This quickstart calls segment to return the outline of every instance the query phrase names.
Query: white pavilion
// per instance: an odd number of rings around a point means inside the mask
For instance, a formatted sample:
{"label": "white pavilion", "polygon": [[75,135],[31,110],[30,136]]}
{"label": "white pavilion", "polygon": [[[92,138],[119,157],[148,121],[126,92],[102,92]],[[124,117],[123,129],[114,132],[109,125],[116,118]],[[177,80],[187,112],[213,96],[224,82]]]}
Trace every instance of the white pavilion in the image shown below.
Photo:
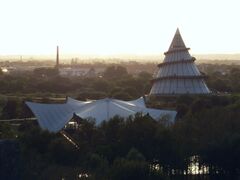
{"label": "white pavilion", "polygon": [[61,131],[65,126],[73,117],[75,115],[83,119],[91,118],[95,119],[97,125],[101,124],[102,121],[111,119],[115,116],[119,116],[124,118],[128,118],[129,116],[133,116],[137,113],[141,113],[144,115],[149,114],[154,120],[159,120],[164,117],[169,123],[173,123],[175,119],[177,112],[172,110],[162,110],[150,108],[147,108],[145,104],[144,98],[142,97],[136,100],[130,101],[125,101],[114,99],[107,98],[98,100],[90,101],[79,101],[68,97],[65,104],[46,104],[31,102],[25,102],[32,111],[37,119],[38,122],[41,128],[55,133]]}

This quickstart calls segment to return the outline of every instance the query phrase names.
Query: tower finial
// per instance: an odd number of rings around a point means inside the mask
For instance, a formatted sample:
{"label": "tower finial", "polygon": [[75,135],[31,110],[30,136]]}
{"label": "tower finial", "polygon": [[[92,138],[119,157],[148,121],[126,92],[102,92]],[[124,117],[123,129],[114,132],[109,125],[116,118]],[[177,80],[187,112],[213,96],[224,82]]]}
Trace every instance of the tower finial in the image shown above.
{"label": "tower finial", "polygon": [[180,34],[180,33],[178,26],[175,34]]}
{"label": "tower finial", "polygon": [[172,41],[168,51],[172,51],[178,49],[186,48],[185,44],[182,38],[180,32],[178,27],[175,33],[174,37]]}

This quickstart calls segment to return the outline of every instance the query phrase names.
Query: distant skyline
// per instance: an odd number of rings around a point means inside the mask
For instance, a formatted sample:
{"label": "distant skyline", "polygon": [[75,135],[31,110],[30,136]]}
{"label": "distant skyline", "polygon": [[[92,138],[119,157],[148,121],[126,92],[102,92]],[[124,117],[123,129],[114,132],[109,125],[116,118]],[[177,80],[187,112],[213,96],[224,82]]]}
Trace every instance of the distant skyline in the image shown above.
{"label": "distant skyline", "polygon": [[0,20],[1,24],[0,35],[0,55],[9,55],[14,54],[21,55],[34,55],[55,54],[57,45],[60,46],[60,54],[76,54],[100,56],[125,55],[154,55],[161,54],[168,49],[177,28],[178,26],[186,45],[191,48],[190,54],[217,54],[240,53],[240,26],[239,21],[240,13],[239,9],[240,5],[240,0],[165,0],[73,0],[2,0],[0,3]]}

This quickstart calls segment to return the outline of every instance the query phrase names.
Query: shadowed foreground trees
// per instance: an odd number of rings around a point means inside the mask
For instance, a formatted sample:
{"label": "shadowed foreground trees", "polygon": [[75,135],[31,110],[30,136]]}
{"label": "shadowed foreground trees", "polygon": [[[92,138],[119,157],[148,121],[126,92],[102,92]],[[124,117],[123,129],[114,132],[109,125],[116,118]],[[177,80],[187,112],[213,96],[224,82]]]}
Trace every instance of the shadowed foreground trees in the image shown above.
{"label": "shadowed foreground trees", "polygon": [[[188,96],[182,96],[177,99],[176,106],[179,113],[175,124],[171,126],[167,126],[161,121],[155,121],[151,117],[138,114],[134,117],[129,118],[125,120],[120,117],[115,117],[109,121],[104,121],[101,125],[96,126],[93,120],[82,120],[80,127],[77,129],[64,129],[78,144],[80,148],[79,151],[67,141],[59,133],[53,134],[40,130],[36,122],[24,122],[19,127],[6,123],[0,122],[0,137],[6,139],[15,139],[19,144],[20,149],[19,158],[21,166],[21,173],[15,172],[25,179],[33,179],[37,177],[40,179],[59,179],[64,177],[70,179],[76,179],[80,173],[91,175],[91,179],[136,179],[165,179],[168,177],[179,177],[193,172],[189,168],[192,157],[197,157],[200,166],[204,167],[211,178],[219,179],[219,177],[226,177],[226,179],[235,179],[239,177],[240,165],[240,98],[237,96],[201,96],[196,97]],[[24,116],[29,115],[28,109],[25,109],[19,116]],[[0,163],[9,161],[1,159]],[[5,157],[2,153],[1,157]]]}
{"label": "shadowed foreground trees", "polygon": [[13,140],[0,140],[0,178],[3,179],[20,179],[21,175],[20,174],[21,165],[20,162],[20,152],[19,143]]}
{"label": "shadowed foreground trees", "polygon": [[205,166],[208,176],[203,176],[206,178],[217,179],[221,178],[230,179],[235,179],[239,177],[240,165],[240,148],[239,144],[240,140],[240,104],[239,98],[233,97],[182,97],[177,100],[178,108],[189,106],[177,120],[175,124],[171,126],[166,126],[160,121],[156,121],[147,116],[137,115],[124,121],[121,117],[116,117],[107,122],[104,121],[100,126],[95,126],[94,121],[90,120],[83,120],[79,129],[66,129],[65,131],[73,137],[80,147],[78,151],[59,134],[51,134],[43,131],[31,124],[25,123],[20,126],[19,133],[19,139],[22,151],[21,155],[23,160],[23,175],[24,179],[30,179],[38,176],[43,178],[47,177],[51,179],[65,177],[75,178],[80,173],[90,175],[91,179],[167,179],[167,177],[178,178],[189,175],[190,179],[192,173],[200,173],[189,169],[192,157],[197,157],[199,164],[199,168]]}
{"label": "shadowed foreground trees", "polygon": [[[93,179],[142,179],[163,178],[162,172],[157,173],[149,168],[152,158],[145,158],[152,156],[150,151],[147,150],[147,146],[152,145],[153,141],[148,145],[147,142],[147,138],[153,138],[154,133],[150,132],[153,125],[159,124],[148,117],[138,115],[135,119],[131,117],[127,122],[118,116],[108,122],[104,122],[101,126],[96,127],[92,121],[83,120],[82,124],[80,129],[73,131],[70,129],[66,131],[73,136],[81,148],[78,150],[70,144],[59,134],[52,134],[42,131],[38,127],[27,124],[22,125],[19,136],[22,151],[23,167],[23,175],[24,179],[30,179],[38,177],[50,179],[66,177],[75,179],[78,174],[83,174],[87,173]],[[139,141],[139,134],[145,129],[147,133],[143,139]],[[66,166],[66,172],[64,169]]]}

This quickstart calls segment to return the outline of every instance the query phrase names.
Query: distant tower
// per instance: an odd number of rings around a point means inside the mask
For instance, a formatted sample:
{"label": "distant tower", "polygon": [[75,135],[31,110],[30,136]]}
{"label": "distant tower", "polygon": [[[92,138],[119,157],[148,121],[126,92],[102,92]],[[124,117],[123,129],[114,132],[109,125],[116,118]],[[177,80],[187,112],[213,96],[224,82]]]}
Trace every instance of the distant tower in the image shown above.
{"label": "distant tower", "polygon": [[179,31],[179,29],[177,29],[174,37],[168,51],[164,53],[165,57],[163,63],[158,65],[159,69],[156,75],[153,80],[153,85],[150,92],[150,95],[161,96],[170,96],[186,94],[209,94],[210,92],[204,81],[205,76],[200,73],[194,62],[195,58],[190,55],[188,51],[190,48],[186,47]]}
{"label": "distant tower", "polygon": [[56,60],[56,66],[55,66],[58,70],[59,66],[59,47],[57,45],[57,49]]}

